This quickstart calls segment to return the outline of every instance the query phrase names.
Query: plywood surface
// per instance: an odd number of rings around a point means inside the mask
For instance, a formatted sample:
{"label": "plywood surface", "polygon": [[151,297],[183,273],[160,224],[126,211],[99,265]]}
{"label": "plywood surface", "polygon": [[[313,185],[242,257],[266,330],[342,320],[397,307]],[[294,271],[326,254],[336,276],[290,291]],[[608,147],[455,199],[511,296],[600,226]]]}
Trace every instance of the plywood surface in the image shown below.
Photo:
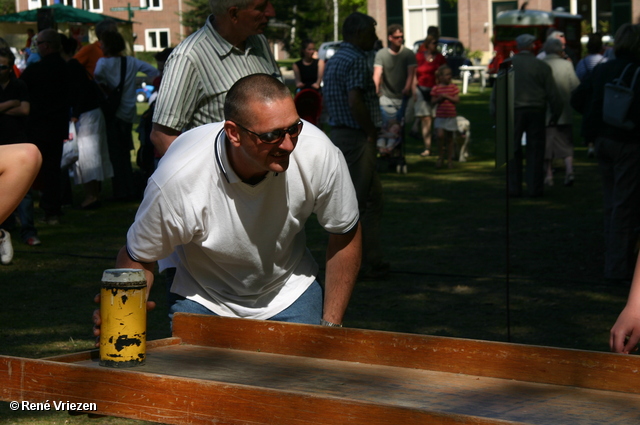
{"label": "plywood surface", "polygon": [[[640,424],[640,395],[545,384],[541,384],[441,372],[362,364],[339,361],[205,347],[183,345],[164,347],[150,352],[145,366],[137,368],[136,372],[175,376],[315,395],[423,410],[474,416],[533,424]],[[99,368],[94,360],[78,363]]]}

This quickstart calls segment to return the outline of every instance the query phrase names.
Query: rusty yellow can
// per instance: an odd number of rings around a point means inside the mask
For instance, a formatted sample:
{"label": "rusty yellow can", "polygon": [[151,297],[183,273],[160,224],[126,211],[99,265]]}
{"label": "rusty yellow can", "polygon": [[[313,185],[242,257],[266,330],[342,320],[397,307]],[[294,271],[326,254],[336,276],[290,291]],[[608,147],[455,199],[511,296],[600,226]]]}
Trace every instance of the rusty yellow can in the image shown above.
{"label": "rusty yellow can", "polygon": [[100,312],[102,320],[100,338],[100,366],[120,368],[139,366],[144,364],[146,356],[146,295],[147,289],[144,271],[137,269],[108,269],[103,272],[101,293]]}

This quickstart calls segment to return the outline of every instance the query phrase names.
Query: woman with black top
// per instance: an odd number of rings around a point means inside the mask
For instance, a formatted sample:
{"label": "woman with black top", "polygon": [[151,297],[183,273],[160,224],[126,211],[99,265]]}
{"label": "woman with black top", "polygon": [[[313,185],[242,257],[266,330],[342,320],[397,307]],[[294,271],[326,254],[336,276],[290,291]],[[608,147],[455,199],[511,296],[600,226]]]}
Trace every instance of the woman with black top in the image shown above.
{"label": "woman with black top", "polygon": [[307,39],[302,42],[301,49],[301,59],[293,64],[296,86],[297,90],[300,90],[304,88],[312,88],[318,90],[320,89],[320,83],[322,79],[324,65],[324,61],[319,61],[317,58],[317,53],[314,42]]}

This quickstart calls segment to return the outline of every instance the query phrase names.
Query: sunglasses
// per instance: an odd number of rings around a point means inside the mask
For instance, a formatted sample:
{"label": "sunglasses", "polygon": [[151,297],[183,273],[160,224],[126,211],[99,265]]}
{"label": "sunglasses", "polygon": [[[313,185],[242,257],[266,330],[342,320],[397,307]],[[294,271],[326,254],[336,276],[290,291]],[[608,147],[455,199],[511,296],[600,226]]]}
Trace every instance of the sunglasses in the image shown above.
{"label": "sunglasses", "polygon": [[257,136],[260,141],[267,144],[275,144],[279,143],[285,138],[286,133],[292,138],[298,137],[302,129],[303,125],[303,121],[299,121],[287,129],[279,129],[270,131],[265,133],[259,134],[250,130],[236,122],[233,122],[245,131],[254,135]]}
{"label": "sunglasses", "polygon": [[11,67],[7,65],[0,65],[0,70],[6,70],[11,69]]}

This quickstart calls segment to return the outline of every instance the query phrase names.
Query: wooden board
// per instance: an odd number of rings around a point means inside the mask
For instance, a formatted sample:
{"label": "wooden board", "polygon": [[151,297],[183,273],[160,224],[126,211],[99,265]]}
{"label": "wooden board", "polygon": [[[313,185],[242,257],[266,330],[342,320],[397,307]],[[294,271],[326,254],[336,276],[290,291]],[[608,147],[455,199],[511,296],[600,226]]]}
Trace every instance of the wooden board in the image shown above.
{"label": "wooden board", "polygon": [[34,360],[0,356],[0,399],[37,401],[52,400],[97,403],[97,413],[176,424],[426,424],[640,424],[640,359],[633,356],[395,333],[178,314],[174,319],[174,337],[149,343],[147,365],[130,369],[110,369],[98,366],[96,352],[81,353],[42,360]]}

